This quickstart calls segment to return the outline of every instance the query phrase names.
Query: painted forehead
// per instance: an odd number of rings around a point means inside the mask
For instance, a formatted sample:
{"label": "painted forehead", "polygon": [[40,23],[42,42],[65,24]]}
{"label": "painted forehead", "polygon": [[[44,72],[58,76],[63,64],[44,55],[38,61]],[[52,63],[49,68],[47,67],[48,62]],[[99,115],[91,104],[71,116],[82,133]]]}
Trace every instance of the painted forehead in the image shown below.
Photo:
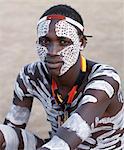
{"label": "painted forehead", "polygon": [[73,26],[77,26],[83,33],[83,29],[84,30],[82,25],[76,21],[70,18],[59,15],[53,15],[51,16],[47,16],[40,19],[38,23],[37,30],[38,38],[42,36],[45,36],[49,31],[50,25],[52,22],[52,21],[56,19],[57,20],[55,24],[55,31],[57,36],[62,36],[70,38],[70,34],[77,33],[77,29]]}

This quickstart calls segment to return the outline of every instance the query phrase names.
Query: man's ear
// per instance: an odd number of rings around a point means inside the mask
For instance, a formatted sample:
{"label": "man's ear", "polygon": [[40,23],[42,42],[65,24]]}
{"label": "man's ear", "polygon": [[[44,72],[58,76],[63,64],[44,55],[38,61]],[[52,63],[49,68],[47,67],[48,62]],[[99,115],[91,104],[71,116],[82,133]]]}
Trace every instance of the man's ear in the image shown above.
{"label": "man's ear", "polygon": [[80,35],[79,38],[80,38],[81,46],[85,48],[87,43],[87,39],[84,35]]}

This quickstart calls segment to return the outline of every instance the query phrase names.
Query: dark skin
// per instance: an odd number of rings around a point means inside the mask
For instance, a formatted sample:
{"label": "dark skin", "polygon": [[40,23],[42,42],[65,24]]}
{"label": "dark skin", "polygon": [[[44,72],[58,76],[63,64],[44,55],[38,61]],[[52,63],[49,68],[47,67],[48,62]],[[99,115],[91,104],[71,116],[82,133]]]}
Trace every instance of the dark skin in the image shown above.
{"label": "dark skin", "polygon": [[0,131],[0,149],[3,150],[4,146],[2,149],[2,144],[3,144],[5,140],[3,135]]}
{"label": "dark skin", "polygon": [[[71,45],[72,43],[71,39],[63,37],[57,37],[55,31],[55,23],[59,20],[53,20],[51,24],[50,25],[50,29],[48,33],[45,37],[41,37],[39,40],[39,43],[47,47],[48,51],[48,53],[46,57],[45,62],[49,72],[50,76],[52,76],[56,82],[58,86],[59,90],[64,98],[73,86],[75,82],[78,77],[80,70],[80,56],[76,64],[67,71],[64,75],[60,76],[59,77],[60,68],[62,67],[63,63],[61,56],[58,56],[57,53],[67,46]],[[115,94],[112,99],[109,99],[105,92],[91,90],[87,90],[86,93],[91,93],[100,100],[97,104],[92,103],[88,103],[78,108],[77,111],[80,115],[90,126],[93,121],[96,116],[102,117],[107,116],[112,116],[116,114],[121,108],[122,104],[117,101],[117,96],[115,92]],[[76,148],[81,142],[81,140],[73,133],[68,132],[65,128],[60,127],[58,130],[57,135],[69,144],[69,145],[72,150]],[[26,107],[30,109],[31,109],[32,105],[32,99],[30,98],[25,98],[25,100],[21,101],[16,98],[15,97],[16,101],[15,101],[17,105]],[[87,59],[87,72],[80,90],[83,90],[84,86],[87,82],[87,77],[89,73],[94,62],[88,61]],[[117,91],[118,87],[118,83],[113,81],[113,80],[108,77],[109,78],[104,78],[113,85],[113,86],[116,92]],[[4,139],[2,134],[0,131],[0,149],[2,149],[1,146],[3,142],[4,144]],[[84,36],[79,36],[83,46],[85,47],[86,41],[86,39],[82,37]],[[37,137],[38,141],[37,147],[39,147],[43,144],[43,140],[38,138]],[[19,148],[20,149],[22,149],[24,143],[20,143]],[[49,150],[46,148],[41,148],[41,150]],[[23,125],[19,127],[21,128],[25,128]],[[20,137],[19,133],[20,132],[16,130],[17,133]],[[94,138],[98,137],[94,134]],[[18,127],[17,125],[14,126]],[[71,81],[70,79],[71,76]]]}

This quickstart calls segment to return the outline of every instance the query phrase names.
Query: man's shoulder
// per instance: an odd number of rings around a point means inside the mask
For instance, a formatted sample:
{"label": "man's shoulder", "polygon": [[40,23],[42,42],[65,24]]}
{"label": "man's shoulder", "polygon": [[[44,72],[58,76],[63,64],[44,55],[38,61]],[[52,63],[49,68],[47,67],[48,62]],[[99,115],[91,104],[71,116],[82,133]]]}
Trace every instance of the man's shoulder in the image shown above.
{"label": "man's shoulder", "polygon": [[40,65],[41,67],[42,63],[41,61],[37,61],[35,62],[34,62],[24,65],[23,68],[30,68],[32,70],[36,68],[36,67]]}
{"label": "man's shoulder", "polygon": [[91,75],[96,74],[101,74],[102,76],[102,72],[104,75],[105,72],[109,74],[113,73],[118,74],[117,70],[112,66],[107,64],[97,63],[95,63],[92,67],[91,71]]}
{"label": "man's shoulder", "polygon": [[93,65],[91,71],[89,75],[89,80],[93,79],[94,78],[104,77],[104,79],[108,77],[111,78],[112,78],[118,82],[119,84],[120,82],[120,78],[118,73],[115,68],[110,65],[106,64],[97,63]]}
{"label": "man's shoulder", "polygon": [[22,67],[21,71],[19,72],[22,73],[23,73],[23,75],[31,76],[35,76],[41,74],[41,75],[47,72],[47,70],[44,64],[45,63],[43,63],[40,61],[35,61],[37,62],[33,62]]}
{"label": "man's shoulder", "polygon": [[106,70],[110,70],[116,72],[117,72],[115,68],[112,66],[107,64],[99,63],[95,63],[92,67],[92,71],[95,72],[93,71],[98,71],[102,70],[102,71]]}

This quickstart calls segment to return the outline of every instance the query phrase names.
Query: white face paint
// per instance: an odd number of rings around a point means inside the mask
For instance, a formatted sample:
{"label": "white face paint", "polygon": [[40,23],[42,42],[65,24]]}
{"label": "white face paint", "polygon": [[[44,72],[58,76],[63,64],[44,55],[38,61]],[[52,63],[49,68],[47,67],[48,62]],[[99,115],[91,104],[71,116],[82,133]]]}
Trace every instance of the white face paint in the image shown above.
{"label": "white face paint", "polygon": [[[37,31],[38,40],[41,36],[42,37],[45,36],[48,32],[49,31],[49,27],[51,20],[45,20],[41,22],[38,24]],[[39,42],[36,43],[36,48],[41,61],[44,62],[46,55],[48,51],[46,47],[39,44]]]}
{"label": "white face paint", "polygon": [[48,49],[44,46],[41,45],[37,43],[36,45],[37,51],[37,52],[41,61],[44,62],[47,52],[48,54]]}
{"label": "white face paint", "polygon": [[[72,25],[64,20],[59,20],[55,25],[55,31],[57,36],[59,37],[63,37],[71,39],[72,43],[72,44],[66,47],[57,53],[59,55],[61,55],[64,63],[60,70],[60,72],[59,76],[63,75],[65,73],[77,62],[79,55],[79,54],[81,47],[81,43],[79,39],[78,32],[77,34],[77,29]],[[42,22],[38,25],[38,38],[45,36],[48,32],[49,31],[49,27],[51,20],[46,20]],[[46,47],[41,45],[37,43],[37,51],[39,56],[42,62],[43,60],[44,62],[48,49]]]}
{"label": "white face paint", "polygon": [[39,38],[46,35],[48,33],[49,29],[49,27],[51,20],[45,20],[43,21],[38,24],[37,31],[38,38]]}
{"label": "white face paint", "polygon": [[68,46],[60,51],[60,52],[57,53],[60,55],[61,55],[64,63],[62,67],[61,68],[60,72],[60,76],[64,74],[66,72],[77,62],[79,55],[81,44],[80,40],[79,39],[78,32],[77,34],[77,29],[72,25],[64,20],[60,20],[60,21],[56,23],[55,27],[56,35],[59,37],[65,37],[71,39],[71,40],[73,44],[72,44],[69,46]]}

